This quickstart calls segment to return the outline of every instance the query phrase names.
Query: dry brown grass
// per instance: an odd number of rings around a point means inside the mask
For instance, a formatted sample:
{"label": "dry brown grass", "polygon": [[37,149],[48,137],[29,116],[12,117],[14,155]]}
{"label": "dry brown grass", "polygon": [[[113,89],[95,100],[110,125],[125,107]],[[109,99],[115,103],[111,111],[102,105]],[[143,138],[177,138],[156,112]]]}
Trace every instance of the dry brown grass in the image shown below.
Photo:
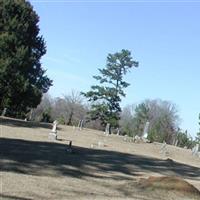
{"label": "dry brown grass", "polygon": [[172,177],[168,176],[158,177],[151,176],[147,179],[143,179],[145,178],[140,179],[139,184],[140,187],[144,189],[156,190],[154,189],[169,191],[174,191],[182,193],[187,193],[187,194],[200,196],[200,191],[192,185],[180,178],[176,177]]}
{"label": "dry brown grass", "polygon": [[[58,135],[58,141],[53,142],[48,140],[48,134],[52,125],[25,122],[17,120],[0,118],[1,122],[0,132],[1,131],[0,145],[1,159],[0,163],[1,175],[1,195],[2,199],[17,199],[21,200],[32,199],[50,199],[54,200],[67,199],[115,199],[164,200],[173,200],[200,199],[198,194],[184,193],[190,186],[174,182],[177,190],[171,190],[169,186],[169,180],[166,186],[165,178],[159,179],[149,178],[146,182],[150,184],[142,188],[140,182],[141,178],[148,178],[149,176],[160,177],[178,177],[190,183],[198,189],[200,189],[200,160],[196,157],[191,157],[191,150],[183,149],[168,145],[169,156],[165,157],[159,153],[161,144],[137,144],[126,142],[120,137],[114,135],[107,137],[101,132],[87,129],[79,131],[67,126],[59,126]],[[73,140],[73,153],[69,154],[66,150],[68,142],[66,140]],[[152,185],[160,185],[167,190],[158,189],[150,190]],[[99,141],[104,144],[98,148]],[[95,148],[90,148],[92,143]]]}

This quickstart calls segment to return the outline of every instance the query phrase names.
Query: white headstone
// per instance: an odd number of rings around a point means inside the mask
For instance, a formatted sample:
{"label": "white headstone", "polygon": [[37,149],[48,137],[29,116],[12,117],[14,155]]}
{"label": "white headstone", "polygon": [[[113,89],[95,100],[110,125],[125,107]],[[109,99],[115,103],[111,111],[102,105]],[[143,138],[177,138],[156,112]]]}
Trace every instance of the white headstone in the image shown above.
{"label": "white headstone", "polygon": [[166,156],[168,153],[167,149],[167,145],[165,141],[164,141],[162,145],[161,144],[160,153],[164,156]]}
{"label": "white headstone", "polygon": [[110,125],[108,122],[105,129],[105,134],[108,135],[109,135]]}
{"label": "white headstone", "polygon": [[176,140],[174,145],[177,146],[178,144],[178,139]]}
{"label": "white headstone", "polygon": [[30,112],[28,119],[29,117],[29,121],[33,120],[32,119],[33,113],[33,109],[31,109]]}
{"label": "white headstone", "polygon": [[49,139],[52,140],[57,140],[57,134],[52,132],[50,132],[49,135]]}
{"label": "white headstone", "polygon": [[6,114],[7,108],[4,108],[3,112],[2,112],[1,116],[5,116]]}
{"label": "white headstone", "polygon": [[141,138],[137,135],[135,135],[134,138],[134,142],[139,143],[141,140]]}
{"label": "white headstone", "polygon": [[127,141],[127,135],[124,135],[123,140],[126,141]]}
{"label": "white headstone", "polygon": [[53,127],[50,133],[49,134],[49,139],[53,140],[57,140],[57,125],[59,123],[55,120],[53,123]]}
{"label": "white headstone", "polygon": [[98,142],[98,147],[103,147],[104,146],[103,142],[99,141]]}
{"label": "white headstone", "polygon": [[143,136],[145,138],[147,138],[148,134],[149,122],[147,121],[144,127]]}
{"label": "white headstone", "polygon": [[58,123],[56,119],[53,123],[52,133],[53,131],[53,133],[57,133],[57,125]]}
{"label": "white headstone", "polygon": [[120,130],[121,129],[117,128],[117,135],[120,135]]}
{"label": "white headstone", "polygon": [[194,156],[198,155],[199,149],[199,144],[197,144],[193,147],[192,151],[192,155],[196,155]]}
{"label": "white headstone", "polygon": [[79,120],[78,127],[79,130],[82,130],[83,128],[83,120]]}

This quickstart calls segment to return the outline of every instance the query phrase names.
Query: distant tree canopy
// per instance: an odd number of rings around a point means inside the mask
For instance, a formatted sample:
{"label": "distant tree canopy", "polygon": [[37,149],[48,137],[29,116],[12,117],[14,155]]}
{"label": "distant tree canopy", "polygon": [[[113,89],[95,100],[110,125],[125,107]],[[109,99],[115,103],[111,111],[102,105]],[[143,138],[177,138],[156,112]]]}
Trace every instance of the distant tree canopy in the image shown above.
{"label": "distant tree canopy", "polygon": [[12,0],[0,0],[0,111],[8,107],[9,115],[14,116],[22,117],[32,108],[36,107],[40,102],[43,93],[47,92],[52,83],[52,82],[45,74],[45,70],[41,66],[40,59],[46,52],[45,42],[42,36],[39,36],[39,28],[38,26],[39,18],[29,2],[24,0],[20,0],[16,1]]}
{"label": "distant tree canopy", "polygon": [[[128,135],[133,136],[137,135],[141,136],[143,133],[144,128],[147,121],[150,123],[148,133],[148,139],[153,142],[154,141],[162,142],[165,141],[168,143],[172,143],[173,141],[174,135],[175,135],[178,128],[179,118],[176,107],[175,105],[167,101],[157,100],[145,100],[145,101],[136,106],[134,110],[130,106],[126,108],[126,110],[123,110],[122,115],[121,123],[122,129],[125,133],[126,134],[130,134]],[[127,117],[127,115],[123,115],[125,111],[127,114],[127,108],[131,109],[132,114]]]}
{"label": "distant tree canopy", "polygon": [[195,142],[192,138],[188,133],[187,130],[183,132],[184,131],[179,130],[176,135],[177,140],[178,142],[177,141],[177,146],[184,147],[192,148],[195,144]]}
{"label": "distant tree canopy", "polygon": [[123,80],[124,76],[132,67],[137,67],[139,62],[134,61],[129,50],[125,50],[121,50],[123,51],[112,54],[108,54],[107,58],[107,62],[105,68],[99,69],[100,75],[94,77],[98,82],[99,80],[99,85],[95,85],[91,87],[91,90],[85,93],[81,93],[91,102],[91,109],[89,113],[92,120],[96,120],[99,119],[104,127],[108,122],[113,127],[117,127],[120,116],[121,109],[120,105],[121,97],[125,97],[124,89],[130,85]]}
{"label": "distant tree canopy", "polygon": [[79,92],[72,90],[72,92],[63,96],[61,99],[61,97],[57,98],[53,98],[49,95],[47,94],[43,95],[42,101],[41,102],[37,107],[36,109],[33,109],[32,116],[32,120],[38,121],[51,122],[55,120],[58,120],[60,124],[73,125],[78,125],[79,120],[84,119],[87,113],[87,107],[83,102],[82,97]]}

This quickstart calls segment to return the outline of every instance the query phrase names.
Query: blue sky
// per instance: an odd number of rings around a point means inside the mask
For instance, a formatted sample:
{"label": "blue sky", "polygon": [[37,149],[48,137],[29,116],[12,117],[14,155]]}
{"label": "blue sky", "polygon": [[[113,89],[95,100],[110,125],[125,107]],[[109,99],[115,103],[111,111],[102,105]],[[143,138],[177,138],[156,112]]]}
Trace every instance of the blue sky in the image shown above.
{"label": "blue sky", "polygon": [[171,101],[177,105],[181,119],[181,128],[186,129],[194,136],[199,129],[198,122],[198,114],[200,111],[199,77],[200,73],[200,29],[199,21],[200,17],[200,1],[181,2],[159,1],[125,2],[87,1],[40,1],[30,1],[40,17],[40,25],[41,33],[45,38],[47,46],[47,54],[43,57],[42,62],[48,76],[53,79],[54,83],[49,92],[54,97],[61,96],[68,93],[73,89],[80,91],[87,91],[94,82],[92,76],[98,74],[98,68],[103,68],[105,65],[107,53],[114,53],[124,48],[131,50],[134,59],[139,61],[139,68],[134,69],[127,75],[126,80],[131,84],[126,91],[127,95],[122,102],[122,106],[129,104],[136,104],[147,98],[152,99],[158,98]]}

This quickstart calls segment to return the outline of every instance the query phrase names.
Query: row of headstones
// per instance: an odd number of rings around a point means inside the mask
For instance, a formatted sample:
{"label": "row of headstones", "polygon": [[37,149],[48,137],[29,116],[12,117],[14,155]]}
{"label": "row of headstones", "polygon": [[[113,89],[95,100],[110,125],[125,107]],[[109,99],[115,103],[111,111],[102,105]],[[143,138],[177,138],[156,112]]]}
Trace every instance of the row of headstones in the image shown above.
{"label": "row of headstones", "polygon": [[[57,127],[58,123],[56,119],[53,123],[53,126],[51,132],[49,134],[49,139],[56,140],[57,140]],[[79,122],[77,128],[80,130],[84,129],[83,128],[83,120],[79,120]]]}
{"label": "row of headstones", "polygon": [[73,126],[73,129],[76,130],[77,129],[81,131],[82,129],[83,131],[84,124],[84,120],[82,119],[80,120],[79,121],[77,127],[75,126]]}
{"label": "row of headstones", "polygon": [[[137,135],[135,136],[133,141],[137,142],[143,140],[141,141],[146,141],[143,139],[146,139],[148,134],[149,122],[146,122],[143,133],[143,136],[141,137],[137,136]],[[55,120],[53,123],[53,127],[50,133],[49,134],[49,138],[55,140],[57,140],[57,126],[58,122]],[[200,157],[199,146],[199,144],[196,144],[196,146],[192,148],[192,155]],[[161,148],[160,152],[165,155],[167,151],[166,149],[166,145],[165,141],[161,147]],[[110,132],[110,125],[111,124],[107,123],[104,134],[108,136]],[[83,120],[79,120],[79,122],[77,128],[80,130],[84,129],[83,128]],[[5,116],[7,111],[7,107],[6,109],[5,107],[1,115],[1,116]],[[177,146],[178,140],[174,140],[173,145],[176,146]],[[119,127],[117,130],[117,135],[119,135]],[[124,140],[127,141],[127,137],[125,136]],[[100,143],[98,146],[102,146]]]}

